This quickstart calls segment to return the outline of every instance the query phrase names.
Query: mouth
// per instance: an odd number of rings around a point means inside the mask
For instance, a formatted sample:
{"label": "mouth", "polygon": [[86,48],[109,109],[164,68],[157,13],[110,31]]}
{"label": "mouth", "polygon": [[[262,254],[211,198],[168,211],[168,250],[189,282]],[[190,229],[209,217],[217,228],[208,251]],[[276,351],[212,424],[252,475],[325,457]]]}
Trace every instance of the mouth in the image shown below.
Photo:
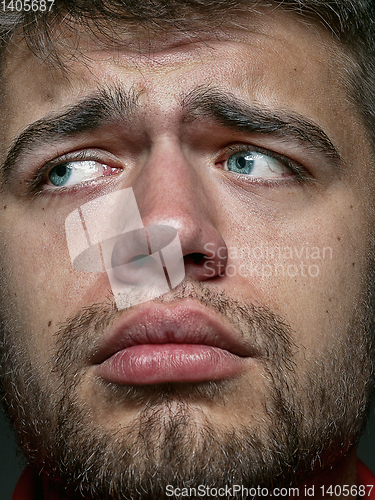
{"label": "mouth", "polygon": [[237,377],[246,369],[249,359],[256,358],[260,355],[248,342],[236,328],[223,317],[190,299],[185,299],[176,303],[163,304],[150,302],[139,306],[121,316],[106,333],[93,361],[96,376],[110,383],[126,385],[146,385],[179,382],[198,382],[224,380]]}

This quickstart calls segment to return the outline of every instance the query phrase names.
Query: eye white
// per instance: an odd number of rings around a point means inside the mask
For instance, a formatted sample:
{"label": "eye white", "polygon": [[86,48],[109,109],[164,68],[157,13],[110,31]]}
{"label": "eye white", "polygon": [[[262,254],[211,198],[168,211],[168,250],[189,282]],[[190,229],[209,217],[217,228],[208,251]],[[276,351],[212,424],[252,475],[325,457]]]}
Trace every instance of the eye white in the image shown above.
{"label": "eye white", "polygon": [[48,174],[48,184],[58,187],[65,187],[74,185],[99,177],[103,175],[105,166],[97,161],[89,160],[85,160],[83,161],[72,161],[63,163],[52,168]]}
{"label": "eye white", "polygon": [[277,159],[260,152],[244,151],[239,151],[232,154],[224,163],[224,170],[232,172],[259,178],[273,178],[282,177],[290,173],[290,169],[281,161]]}

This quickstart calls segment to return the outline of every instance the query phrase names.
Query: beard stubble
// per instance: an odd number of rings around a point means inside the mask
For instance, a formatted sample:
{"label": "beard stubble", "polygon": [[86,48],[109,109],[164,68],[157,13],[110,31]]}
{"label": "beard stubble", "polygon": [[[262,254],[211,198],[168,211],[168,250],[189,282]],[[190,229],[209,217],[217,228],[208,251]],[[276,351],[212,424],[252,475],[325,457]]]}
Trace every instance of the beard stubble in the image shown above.
{"label": "beard stubble", "polygon": [[168,485],[180,488],[196,488],[200,485],[211,488],[223,488],[237,483],[247,489],[295,486],[332,466],[355,445],[361,433],[368,412],[371,371],[368,325],[359,309],[341,342],[327,347],[302,374],[295,365],[295,353],[304,347],[295,345],[292,328],[281,318],[266,308],[232,299],[223,292],[215,293],[202,283],[186,283],[156,301],[164,303],[177,301],[188,297],[198,301],[230,321],[261,353],[261,363],[265,381],[261,424],[218,425],[200,405],[212,404],[225,414],[226,404],[235,392],[232,380],[187,384],[159,384],[151,386],[120,386],[97,381],[107,405],[137,408],[134,418],[126,424],[110,429],[94,421],[89,405],[80,398],[79,391],[85,372],[83,363],[89,366],[91,356],[99,342],[101,333],[120,316],[111,301],[82,309],[64,323],[56,333],[57,343],[49,368],[59,380],[58,390],[42,386],[38,368],[32,365],[24,349],[17,349],[9,342],[4,366],[13,366],[3,374],[5,395],[21,446],[29,460],[44,476],[52,491],[65,499],[164,499]]}

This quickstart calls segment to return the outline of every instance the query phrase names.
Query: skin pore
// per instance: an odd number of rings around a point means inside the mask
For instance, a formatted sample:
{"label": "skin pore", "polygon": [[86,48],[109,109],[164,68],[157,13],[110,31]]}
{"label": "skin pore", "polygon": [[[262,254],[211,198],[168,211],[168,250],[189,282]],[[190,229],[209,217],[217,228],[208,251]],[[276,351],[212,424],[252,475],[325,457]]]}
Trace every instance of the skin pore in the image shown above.
{"label": "skin pore", "polygon": [[[227,28],[192,41],[180,35],[133,41],[136,48],[108,50],[86,36],[82,49],[90,58],[70,60],[68,79],[30,54],[23,44],[12,45],[4,71],[4,107],[1,128],[4,159],[14,140],[32,123],[55,124],[55,135],[35,126],[23,147],[6,164],[1,193],[2,326],[8,375],[4,377],[10,411],[26,455],[44,472],[44,487],[60,499],[72,498],[77,487],[87,498],[114,498],[137,491],[135,498],[162,498],[167,484],[182,486],[241,484],[258,487],[301,485],[315,485],[318,499],[320,484],[355,484],[355,444],[365,417],[371,367],[369,357],[371,241],[373,180],[372,151],[361,120],[342,80],[344,56],[325,31],[280,10],[248,16],[253,30]],[[131,311],[115,311],[106,273],[83,273],[71,267],[63,225],[68,214],[91,199],[132,186],[144,224],[169,224],[178,230],[185,259],[185,283],[157,301],[168,321],[184,306],[188,323],[189,309],[198,305],[232,329],[237,342],[257,354],[244,356],[241,371],[235,377],[210,382],[129,387],[107,383],[96,375],[95,356],[110,327]],[[67,188],[57,188],[48,181],[46,165],[52,170],[58,157],[65,161],[95,161],[108,166],[107,174]],[[101,97],[96,126],[67,131],[66,117],[72,118],[73,105]],[[253,150],[274,167],[262,167],[256,176],[228,171],[233,153]],[[198,255],[209,255],[214,252],[213,275]],[[321,249],[320,258],[313,260],[302,249]],[[282,135],[268,125],[271,121],[285,124]],[[255,260],[264,266],[261,273],[250,272]],[[266,255],[254,257],[254,248],[269,250]],[[274,249],[297,249],[291,255]],[[238,115],[241,110],[248,120],[245,125]],[[292,264],[292,273],[280,272]],[[248,273],[233,272],[242,266]]]}

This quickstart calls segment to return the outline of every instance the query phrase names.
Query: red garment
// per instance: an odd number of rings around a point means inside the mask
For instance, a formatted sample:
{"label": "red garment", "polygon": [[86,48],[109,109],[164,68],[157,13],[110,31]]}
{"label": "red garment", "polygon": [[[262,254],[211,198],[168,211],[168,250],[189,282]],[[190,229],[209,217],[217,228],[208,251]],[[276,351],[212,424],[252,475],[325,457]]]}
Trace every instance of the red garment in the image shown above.
{"label": "red garment", "polygon": [[[11,500],[43,500],[43,496],[40,478],[35,473],[31,467],[27,466],[23,472],[17,484]],[[357,486],[363,485],[366,489],[365,497],[360,497],[367,500],[375,500],[375,477],[369,469],[359,460],[357,462]],[[369,486],[374,486],[370,494],[369,493],[370,489]],[[330,499],[335,497],[326,497]]]}
{"label": "red garment", "polygon": [[43,500],[42,484],[39,476],[35,472],[33,468],[28,465],[24,470],[17,484],[12,497],[12,500]]}
{"label": "red garment", "polygon": [[[365,486],[365,496],[360,498],[370,500],[375,500],[375,477],[365,464],[364,464],[359,460],[357,460],[357,484],[358,486],[362,485]],[[370,493],[371,486],[373,487]]]}

